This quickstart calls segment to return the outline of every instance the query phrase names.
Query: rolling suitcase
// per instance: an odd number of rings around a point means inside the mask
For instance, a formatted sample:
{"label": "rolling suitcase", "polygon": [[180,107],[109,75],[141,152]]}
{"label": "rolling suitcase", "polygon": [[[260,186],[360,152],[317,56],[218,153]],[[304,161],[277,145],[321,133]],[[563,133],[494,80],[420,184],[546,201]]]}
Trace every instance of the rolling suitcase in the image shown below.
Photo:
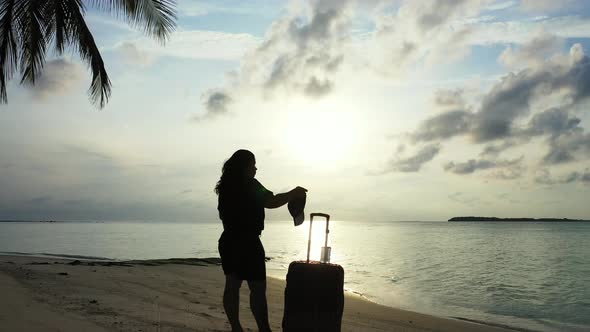
{"label": "rolling suitcase", "polygon": [[[329,263],[330,249],[327,245],[330,215],[320,213],[312,213],[310,217],[310,226],[307,255],[307,261],[295,261],[290,263],[286,280],[284,311],[282,326],[284,332],[327,332],[340,331],[344,304],[344,293],[343,289],[344,279],[344,269],[339,265]],[[310,261],[311,233],[313,217],[326,217],[326,240],[325,245],[322,249],[322,257],[320,261]]]}

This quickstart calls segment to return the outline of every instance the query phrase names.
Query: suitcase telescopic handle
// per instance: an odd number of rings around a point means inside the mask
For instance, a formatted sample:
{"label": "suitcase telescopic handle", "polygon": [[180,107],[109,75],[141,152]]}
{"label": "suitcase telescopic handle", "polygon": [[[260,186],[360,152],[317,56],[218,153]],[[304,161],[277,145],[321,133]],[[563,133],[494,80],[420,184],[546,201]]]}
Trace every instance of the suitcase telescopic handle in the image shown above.
{"label": "suitcase telescopic handle", "polygon": [[325,235],[326,233],[325,242],[325,247],[327,247],[329,230],[329,225],[330,215],[323,213],[311,213],[310,216],[310,225],[308,242],[307,255],[307,263],[309,263],[310,259],[311,238],[312,234],[312,224],[314,217],[322,217],[326,218],[326,226]]}

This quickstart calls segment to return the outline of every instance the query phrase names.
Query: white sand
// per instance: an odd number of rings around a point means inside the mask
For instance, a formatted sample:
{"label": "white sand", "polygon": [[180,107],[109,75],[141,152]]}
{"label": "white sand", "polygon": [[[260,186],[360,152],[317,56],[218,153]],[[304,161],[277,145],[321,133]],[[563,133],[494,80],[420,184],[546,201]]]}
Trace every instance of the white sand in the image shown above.
{"label": "white sand", "polygon": [[[14,256],[0,256],[0,331],[213,331],[230,331],[221,303],[224,277],[220,266],[202,263],[198,260],[174,261],[149,261],[137,262],[123,266],[103,266],[88,262],[78,265],[70,265],[71,260]],[[382,306],[365,300],[352,294],[346,294],[342,331],[450,331],[498,332],[511,330],[452,319],[441,318]],[[271,325],[274,331],[281,331],[285,280],[269,279],[268,301]],[[241,295],[241,321],[246,331],[258,331],[248,306],[248,288],[244,282]]]}

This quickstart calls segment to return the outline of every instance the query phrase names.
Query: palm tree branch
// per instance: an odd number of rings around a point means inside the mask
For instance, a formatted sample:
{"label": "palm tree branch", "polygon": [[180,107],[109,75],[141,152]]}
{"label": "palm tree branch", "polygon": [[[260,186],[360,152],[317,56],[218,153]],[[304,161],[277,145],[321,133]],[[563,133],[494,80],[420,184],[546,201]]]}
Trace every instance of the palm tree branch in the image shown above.
{"label": "palm tree branch", "polygon": [[21,83],[34,84],[41,73],[45,60],[47,41],[45,35],[45,27],[46,21],[42,11],[45,1],[28,0],[21,0],[15,10],[15,20],[20,36],[21,48],[22,52],[20,60],[20,67],[22,76]]}
{"label": "palm tree branch", "polygon": [[146,34],[164,43],[176,26],[176,0],[87,0],[90,4],[101,10],[113,13],[115,16],[126,19],[133,26],[143,29]]}
{"label": "palm tree branch", "polygon": [[15,0],[5,0],[0,5],[0,103],[7,103],[7,97],[6,84],[12,77],[18,66],[18,56],[17,43],[13,29],[13,19]]}
{"label": "palm tree branch", "polygon": [[65,0],[54,0],[47,2],[45,9],[45,16],[47,20],[45,35],[50,38],[53,37],[57,54],[62,54],[65,48],[70,42],[70,35],[67,30],[69,19],[70,21],[70,15],[66,10],[64,3]]}
{"label": "palm tree branch", "polygon": [[99,107],[103,108],[110,96],[111,92],[111,83],[107,73],[103,59],[92,35],[85,22],[83,17],[84,9],[83,4],[78,0],[63,1],[66,6],[65,11],[69,13],[70,18],[68,22],[67,30],[73,43],[77,44],[78,52],[83,60],[87,62],[92,72],[92,81],[89,90],[90,98],[93,103],[98,103]]}

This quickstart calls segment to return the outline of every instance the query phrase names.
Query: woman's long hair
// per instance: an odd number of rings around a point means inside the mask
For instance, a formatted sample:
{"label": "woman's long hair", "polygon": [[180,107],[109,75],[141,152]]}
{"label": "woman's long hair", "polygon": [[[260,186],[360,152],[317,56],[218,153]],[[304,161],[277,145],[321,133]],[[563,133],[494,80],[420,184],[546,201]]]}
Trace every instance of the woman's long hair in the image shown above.
{"label": "woman's long hair", "polygon": [[243,186],[246,175],[246,170],[255,160],[254,154],[247,150],[241,149],[237,151],[223,164],[221,177],[215,187],[215,193],[218,195],[228,190],[233,191],[239,190]]}

